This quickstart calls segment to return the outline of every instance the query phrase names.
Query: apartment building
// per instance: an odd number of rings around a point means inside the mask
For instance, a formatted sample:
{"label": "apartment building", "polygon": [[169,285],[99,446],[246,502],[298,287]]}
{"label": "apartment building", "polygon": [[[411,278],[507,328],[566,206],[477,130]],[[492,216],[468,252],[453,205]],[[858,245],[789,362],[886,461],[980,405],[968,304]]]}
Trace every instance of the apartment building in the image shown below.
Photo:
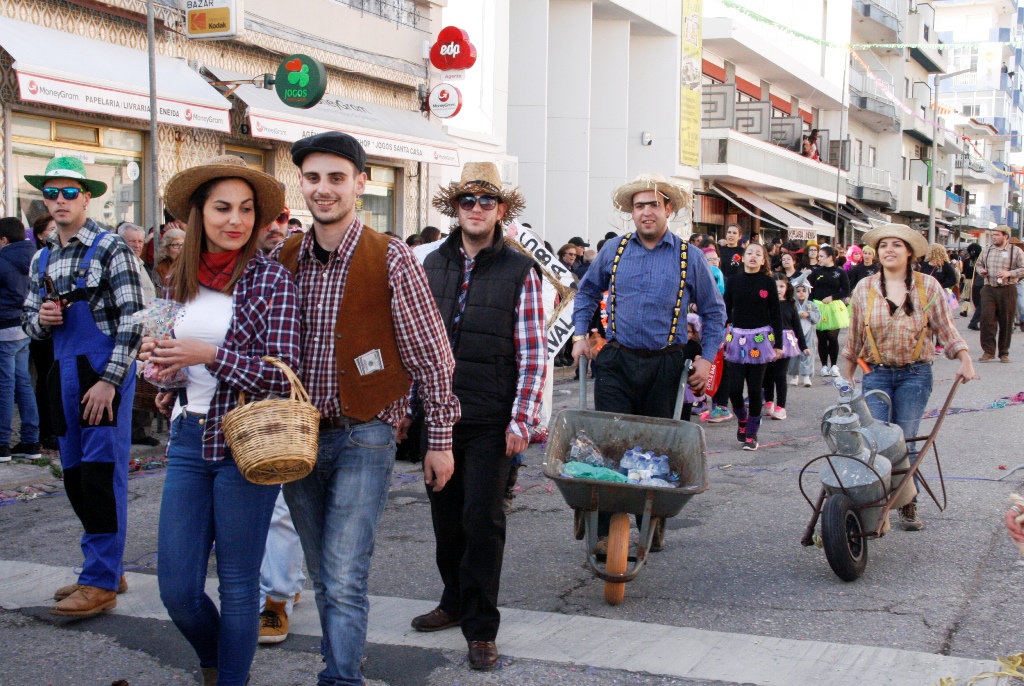
{"label": "apartment building", "polygon": [[[442,25],[443,0],[246,0],[243,31],[229,40],[189,40],[184,34],[184,14],[176,0],[156,0],[159,160],[149,159],[148,70],[145,3],[138,0],[0,0],[0,212],[30,221],[43,211],[40,193],[22,180],[25,174],[40,173],[52,156],[70,154],[83,158],[89,174],[108,183],[109,192],[89,205],[94,219],[110,227],[126,220],[142,223],[147,214],[149,166],[157,164],[161,185],[177,172],[216,154],[240,154],[249,164],[275,175],[287,188],[287,204],[295,215],[308,218],[288,149],[293,141],[312,132],[341,129],[357,136],[368,150],[368,187],[356,207],[362,221],[373,229],[406,235],[426,224],[432,189],[461,164],[463,142],[421,113],[419,92],[435,80],[424,58],[424,46],[433,42]],[[317,106],[303,110],[285,107],[272,91],[262,88],[264,74],[274,73],[284,56],[295,53],[309,54],[327,67],[327,94]],[[500,156],[505,146],[500,129],[491,143],[474,142],[474,154]],[[487,39],[487,47],[500,51],[504,45]]]}
{"label": "apartment building", "polygon": [[939,100],[943,108],[960,118],[964,132],[970,139],[957,160],[955,185],[962,185],[971,201],[962,223],[973,236],[981,239],[987,230],[1001,224],[1008,225],[1019,235],[1020,227],[1020,188],[1011,172],[1009,155],[1022,152],[1022,132],[1024,128],[1024,81],[1022,49],[1010,43],[1021,39],[1024,16],[1017,0],[941,0],[936,2],[936,25],[944,42],[973,43],[950,48],[949,71],[967,71],[940,84]]}
{"label": "apartment building", "polygon": [[[701,175],[703,183],[696,201],[696,226],[704,232],[720,235],[725,225],[736,222],[748,233],[757,233],[766,239],[778,236],[835,240],[837,224],[840,234],[846,229],[849,156],[848,123],[844,109],[848,99],[842,85],[847,53],[841,49],[823,47],[760,22],[715,0],[707,0],[704,4],[701,145]],[[744,5],[761,15],[808,34],[842,45],[850,39],[850,10],[839,3],[810,3],[793,0],[752,0]],[[803,154],[803,140],[816,129],[818,160]]]}

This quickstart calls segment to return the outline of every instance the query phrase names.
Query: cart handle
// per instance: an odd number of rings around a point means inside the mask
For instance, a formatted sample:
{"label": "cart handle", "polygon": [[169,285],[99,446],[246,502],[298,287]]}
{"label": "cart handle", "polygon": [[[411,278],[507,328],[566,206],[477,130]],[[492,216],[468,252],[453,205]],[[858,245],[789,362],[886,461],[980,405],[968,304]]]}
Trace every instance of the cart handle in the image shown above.
{"label": "cart handle", "polygon": [[585,355],[581,355],[578,362],[579,380],[579,406],[580,410],[587,410],[587,380],[589,364],[589,360]]}

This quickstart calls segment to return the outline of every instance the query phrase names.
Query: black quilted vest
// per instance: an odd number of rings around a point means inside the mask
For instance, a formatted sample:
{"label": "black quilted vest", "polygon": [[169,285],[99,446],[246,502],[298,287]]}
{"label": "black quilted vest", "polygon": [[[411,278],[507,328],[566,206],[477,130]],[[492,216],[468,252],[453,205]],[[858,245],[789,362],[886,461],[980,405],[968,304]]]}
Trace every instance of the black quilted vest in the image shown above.
{"label": "black quilted vest", "polygon": [[495,229],[495,243],[478,253],[466,296],[466,303],[458,329],[453,335],[453,322],[462,280],[461,229],[456,228],[441,247],[427,257],[424,265],[430,287],[450,338],[456,363],[452,389],[459,399],[462,411],[460,422],[467,425],[508,425],[517,391],[518,373],[515,344],[516,310],[526,277],[535,264],[533,260],[505,246],[500,226]]}

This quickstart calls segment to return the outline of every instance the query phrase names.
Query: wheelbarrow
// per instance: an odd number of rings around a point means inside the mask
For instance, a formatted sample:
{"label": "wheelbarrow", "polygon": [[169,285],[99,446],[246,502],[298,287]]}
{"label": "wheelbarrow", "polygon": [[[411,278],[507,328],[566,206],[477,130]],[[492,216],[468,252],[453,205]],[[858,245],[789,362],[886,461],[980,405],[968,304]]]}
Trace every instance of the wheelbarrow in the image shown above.
{"label": "wheelbarrow", "polygon": [[[596,576],[605,581],[604,598],[610,605],[623,602],[626,583],[636,578],[647,562],[657,519],[675,517],[694,495],[704,492],[708,487],[705,435],[702,427],[683,421],[587,410],[587,367],[584,357],[580,359],[580,410],[561,410],[551,423],[543,473],[554,482],[569,507],[574,508],[574,533],[577,540],[583,540],[588,561]],[[619,459],[628,450],[637,445],[669,457],[671,471],[679,476],[678,487],[670,488],[618,483],[562,476],[561,469],[575,437],[582,428],[608,458]],[[599,512],[612,512],[607,552],[603,564],[596,552]],[[630,515],[641,512],[639,542],[630,553]],[[690,366],[688,360],[680,384],[674,417],[680,417],[684,387]]]}
{"label": "wheelbarrow", "polygon": [[[914,451],[904,450],[904,454],[891,462],[883,457],[870,433],[859,427],[848,433],[864,434],[863,450],[858,455],[847,451],[834,452],[811,459],[800,471],[799,486],[801,493],[814,511],[801,540],[803,546],[821,545],[832,571],[844,581],[853,582],[864,574],[868,559],[868,540],[881,538],[889,531],[889,511],[910,502],[916,490],[915,480],[933,500],[941,512],[947,506],[947,496],[936,440],[954,398],[964,379],[957,375],[930,433],[926,436],[906,438],[904,446],[920,443],[920,448]],[[919,470],[929,451],[934,455],[942,502]],[[822,486],[816,500],[810,499],[804,482],[805,475],[814,472],[811,467],[816,467]],[[819,519],[821,523],[820,540],[814,535]],[[829,419],[826,412],[826,420],[842,422],[843,418]]]}

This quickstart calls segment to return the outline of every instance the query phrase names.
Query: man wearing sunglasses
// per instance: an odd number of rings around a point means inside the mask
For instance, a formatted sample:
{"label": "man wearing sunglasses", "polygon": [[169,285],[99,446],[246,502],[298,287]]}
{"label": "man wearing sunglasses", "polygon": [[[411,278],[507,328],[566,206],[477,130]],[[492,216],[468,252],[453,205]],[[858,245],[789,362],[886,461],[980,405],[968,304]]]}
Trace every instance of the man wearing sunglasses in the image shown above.
{"label": "man wearing sunglasses", "polygon": [[289,227],[290,213],[286,207],[283,212],[262,231],[260,238],[260,247],[262,251],[269,254],[290,235]]}
{"label": "man wearing sunglasses", "polygon": [[411,621],[417,631],[437,631],[460,625],[468,646],[469,667],[487,671],[497,666],[496,640],[500,619],[497,603],[505,537],[504,495],[514,454],[524,452],[537,425],[546,368],[546,345],[540,275],[535,261],[504,244],[504,225],[520,213],[524,204],[518,191],[504,190],[496,165],[490,162],[466,164],[459,182],[440,189],[432,204],[440,212],[459,221],[449,236],[423,263],[455,357],[453,388],[463,412],[453,431],[455,470],[449,485],[443,491],[428,493],[436,542],[436,560],[444,588],[438,608]]}
{"label": "man wearing sunglasses", "polygon": [[135,357],[141,343],[141,327],[131,316],[144,306],[139,267],[133,252],[121,237],[100,228],[86,213],[91,199],[106,194],[106,184],[87,178],[84,163],[73,157],[57,157],[50,161],[43,175],[25,176],[27,182],[42,192],[46,209],[56,222],[57,231],[31,261],[29,293],[23,308],[22,326],[33,339],[53,338],[55,362],[51,375],[50,398],[61,399],[51,414],[58,440],[67,495],[85,530],[80,543],[85,558],[77,583],[57,589],[51,614],[84,618],[116,607],[116,595],[127,590],[122,563],[127,523],[127,482],[135,382]]}

